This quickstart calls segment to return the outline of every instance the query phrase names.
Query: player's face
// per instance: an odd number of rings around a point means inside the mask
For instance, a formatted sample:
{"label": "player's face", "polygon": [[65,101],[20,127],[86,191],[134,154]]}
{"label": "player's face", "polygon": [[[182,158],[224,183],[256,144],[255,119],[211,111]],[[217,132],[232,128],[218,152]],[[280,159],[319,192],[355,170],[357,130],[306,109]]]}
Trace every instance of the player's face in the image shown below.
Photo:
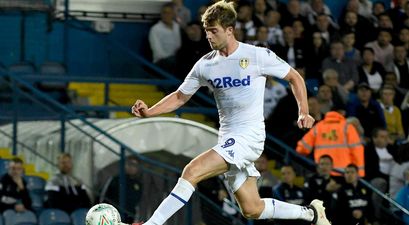
{"label": "player's face", "polygon": [[232,36],[233,34],[233,29],[232,27],[228,27],[225,29],[220,25],[219,24],[211,26],[209,25],[208,27],[205,23],[204,29],[206,34],[206,37],[210,45],[213,50],[219,50],[224,48],[227,46],[228,36]]}

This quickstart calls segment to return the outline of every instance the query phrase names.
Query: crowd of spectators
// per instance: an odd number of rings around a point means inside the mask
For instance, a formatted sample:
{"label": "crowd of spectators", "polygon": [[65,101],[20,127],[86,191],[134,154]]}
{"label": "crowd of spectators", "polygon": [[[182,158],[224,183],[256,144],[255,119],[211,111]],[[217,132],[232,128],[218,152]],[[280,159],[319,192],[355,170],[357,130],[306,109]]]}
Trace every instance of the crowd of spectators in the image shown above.
{"label": "crowd of spectators", "polygon": [[[389,6],[380,1],[358,0],[349,0],[341,10],[339,18],[335,18],[330,9],[323,0],[290,0],[286,3],[274,0],[240,0],[237,5],[238,19],[235,32],[236,37],[239,41],[273,50],[276,54],[295,68],[305,78],[308,89],[310,112],[317,122],[316,126],[308,132],[297,129],[297,111],[295,99],[286,93],[292,92],[286,84],[269,78],[266,83],[264,113],[267,131],[294,148],[304,155],[312,155],[318,165],[327,159],[346,175],[330,173],[338,179],[330,179],[328,174],[318,184],[306,183],[310,186],[322,186],[322,182],[331,184],[329,190],[338,197],[332,201],[333,195],[324,195],[328,202],[335,201],[339,203],[336,210],[348,207],[348,198],[355,196],[363,201],[352,202],[368,202],[367,206],[351,210],[349,217],[337,213],[334,224],[352,224],[383,220],[376,217],[380,208],[369,203],[377,198],[357,182],[359,177],[364,177],[376,187],[394,197],[405,184],[403,173],[409,165],[399,156],[398,145],[407,142],[409,128],[409,62],[407,53],[409,49],[409,2],[404,0],[395,1]],[[205,36],[200,29],[200,19],[179,21],[180,33],[174,35],[172,41],[180,40],[181,46],[172,50],[173,70],[180,79],[184,78],[194,62],[211,49],[206,46]],[[285,200],[282,190],[292,187],[291,181],[292,167],[284,167],[282,173],[286,178],[275,192],[275,196]],[[272,179],[267,174],[262,183],[272,183]],[[153,50],[161,44],[150,41]],[[300,192],[295,191],[295,196],[305,196]],[[260,186],[262,193],[266,192],[265,186]],[[149,35],[154,34],[153,27]],[[204,5],[198,13],[203,12]],[[332,147],[340,151],[332,151]],[[348,157],[340,156],[347,153]],[[176,24],[178,19],[172,19]]]}

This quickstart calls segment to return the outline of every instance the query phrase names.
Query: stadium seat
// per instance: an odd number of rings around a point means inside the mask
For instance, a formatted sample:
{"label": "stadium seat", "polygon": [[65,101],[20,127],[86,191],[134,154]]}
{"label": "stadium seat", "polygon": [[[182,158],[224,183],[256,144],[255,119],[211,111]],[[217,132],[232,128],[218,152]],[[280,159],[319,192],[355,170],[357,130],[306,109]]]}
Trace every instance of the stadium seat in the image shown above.
{"label": "stadium seat", "polygon": [[42,177],[36,176],[25,176],[25,179],[27,183],[27,189],[31,192],[36,192],[36,193],[40,192],[44,192],[44,190],[46,182]]}
{"label": "stadium seat", "polygon": [[71,213],[71,217],[72,223],[74,225],[84,225],[85,223],[85,218],[88,211],[88,209],[84,208],[80,208]]}
{"label": "stadium seat", "polygon": [[40,73],[46,75],[61,75],[66,74],[66,70],[65,66],[60,63],[54,62],[44,62],[40,67]]}
{"label": "stadium seat", "polygon": [[5,175],[3,174],[7,173],[9,160],[5,159],[0,159],[0,176]]}
{"label": "stadium seat", "polygon": [[10,209],[3,212],[4,221],[4,225],[37,225],[37,218],[35,214],[31,211],[17,212],[14,210]]}
{"label": "stadium seat", "polygon": [[32,201],[32,205],[31,206],[34,212],[38,214],[43,210],[45,198],[45,192],[29,192],[30,197]]}
{"label": "stadium seat", "polygon": [[9,65],[8,71],[18,75],[25,74],[31,74],[35,73],[35,68],[33,64],[34,63],[28,62],[21,62],[14,64],[10,66]]}
{"label": "stadium seat", "polygon": [[44,225],[71,225],[71,221],[69,215],[65,212],[61,210],[57,209],[45,209],[40,213],[39,220],[39,224]]}
{"label": "stadium seat", "polygon": [[306,86],[308,91],[310,92],[315,96],[317,95],[319,86],[319,82],[318,79],[307,79],[305,80]]}

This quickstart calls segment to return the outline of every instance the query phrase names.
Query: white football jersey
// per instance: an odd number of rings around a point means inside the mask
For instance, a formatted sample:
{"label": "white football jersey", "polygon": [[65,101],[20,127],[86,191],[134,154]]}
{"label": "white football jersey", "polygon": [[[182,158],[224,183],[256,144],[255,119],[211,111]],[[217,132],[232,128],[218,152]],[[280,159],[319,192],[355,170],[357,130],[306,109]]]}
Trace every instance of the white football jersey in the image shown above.
{"label": "white football jersey", "polygon": [[227,57],[220,55],[219,51],[215,50],[205,55],[196,63],[179,88],[181,92],[187,95],[192,95],[202,86],[207,86],[213,91],[218,110],[220,123],[219,136],[223,136],[228,133],[243,133],[249,138],[259,141],[262,137],[264,142],[265,135],[263,111],[263,105],[265,84],[266,80],[265,75],[277,77],[283,79],[288,73],[291,67],[273,52],[267,49],[239,42],[239,46],[232,54]]}

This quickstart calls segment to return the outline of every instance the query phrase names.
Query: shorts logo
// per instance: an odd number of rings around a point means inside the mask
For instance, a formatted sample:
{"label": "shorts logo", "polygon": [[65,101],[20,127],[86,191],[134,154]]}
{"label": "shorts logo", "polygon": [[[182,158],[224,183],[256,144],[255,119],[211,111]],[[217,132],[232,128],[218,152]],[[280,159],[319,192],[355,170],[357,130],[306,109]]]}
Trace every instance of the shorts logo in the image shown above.
{"label": "shorts logo", "polygon": [[232,159],[233,157],[234,159],[234,150],[226,150],[226,151]]}
{"label": "shorts logo", "polygon": [[230,138],[226,140],[224,144],[225,145],[220,146],[223,148],[226,148],[234,145],[235,144],[235,140],[232,138]]}

